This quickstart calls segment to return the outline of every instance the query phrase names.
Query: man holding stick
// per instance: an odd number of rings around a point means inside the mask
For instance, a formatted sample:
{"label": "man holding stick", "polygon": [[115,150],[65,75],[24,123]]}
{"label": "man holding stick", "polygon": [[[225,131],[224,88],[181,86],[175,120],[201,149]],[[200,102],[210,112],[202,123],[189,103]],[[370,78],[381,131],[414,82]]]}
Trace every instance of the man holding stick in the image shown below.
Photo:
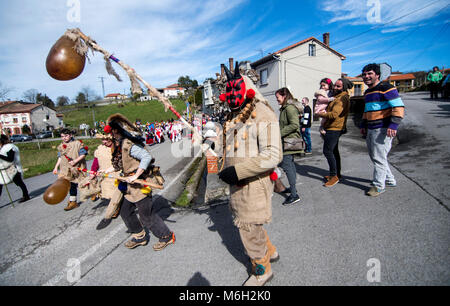
{"label": "man holding stick", "polygon": [[[151,184],[151,179],[155,177],[152,171],[152,157],[148,151],[144,148],[141,132],[126,118],[120,114],[116,114],[108,117],[108,124],[111,128],[112,135],[115,141],[112,156],[112,165],[116,171],[121,171],[125,176],[126,180],[120,182],[118,187],[124,194],[124,199],[122,205],[120,214],[124,222],[128,229],[132,234],[132,238],[124,244],[126,247],[132,249],[138,246],[147,244],[149,240],[149,236],[144,228],[145,227],[151,231],[159,240],[153,247],[154,251],[159,251],[165,248],[166,246],[175,242],[175,236],[156,212],[152,204],[151,191],[151,187],[146,187],[136,182],[143,180]],[[136,213],[136,207],[138,212],[139,218]]]}

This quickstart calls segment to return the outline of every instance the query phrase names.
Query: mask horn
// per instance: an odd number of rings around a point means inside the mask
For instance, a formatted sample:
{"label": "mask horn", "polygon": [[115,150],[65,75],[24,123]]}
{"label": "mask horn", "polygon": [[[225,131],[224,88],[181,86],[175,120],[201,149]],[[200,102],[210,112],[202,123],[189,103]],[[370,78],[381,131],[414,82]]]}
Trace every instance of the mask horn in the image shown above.
{"label": "mask horn", "polygon": [[229,69],[225,66],[224,67],[224,68],[227,78],[228,81],[231,81],[233,78],[232,74]]}
{"label": "mask horn", "polygon": [[235,72],[234,78],[236,79],[240,79],[242,77],[240,73],[239,66],[239,64],[237,60],[236,62],[235,70],[234,74]]}

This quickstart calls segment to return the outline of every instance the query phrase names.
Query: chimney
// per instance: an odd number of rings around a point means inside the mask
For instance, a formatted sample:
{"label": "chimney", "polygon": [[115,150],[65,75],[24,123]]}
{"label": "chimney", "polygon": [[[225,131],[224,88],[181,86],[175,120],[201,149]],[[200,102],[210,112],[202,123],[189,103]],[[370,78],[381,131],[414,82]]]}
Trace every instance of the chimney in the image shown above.
{"label": "chimney", "polygon": [[225,64],[221,64],[221,76],[222,78],[225,74],[225,70],[224,67],[225,69]]}
{"label": "chimney", "polygon": [[232,73],[234,70],[234,60],[233,58],[229,58],[229,69]]}
{"label": "chimney", "polygon": [[326,33],[324,33],[323,36],[323,43],[327,46],[329,47],[330,39],[330,33],[328,32]]}

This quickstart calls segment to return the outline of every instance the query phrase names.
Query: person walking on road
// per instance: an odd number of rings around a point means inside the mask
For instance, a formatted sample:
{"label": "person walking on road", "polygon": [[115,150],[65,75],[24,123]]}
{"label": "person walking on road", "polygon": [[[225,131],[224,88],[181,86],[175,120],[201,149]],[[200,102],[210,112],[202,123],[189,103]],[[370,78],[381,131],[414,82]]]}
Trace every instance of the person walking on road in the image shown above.
{"label": "person walking on road", "polygon": [[388,161],[388,157],[392,144],[392,140],[397,134],[398,127],[404,117],[405,107],[403,102],[396,88],[389,83],[380,81],[380,66],[376,64],[368,64],[363,68],[362,73],[363,81],[369,87],[365,92],[365,106],[361,128],[361,133],[366,136],[366,141],[370,158],[374,167],[372,187],[367,193],[368,196],[378,196],[385,192],[385,186],[396,187],[396,180],[390,169]]}
{"label": "person walking on road", "polygon": [[302,104],[304,107],[303,113],[300,117],[300,131],[303,139],[305,143],[305,154],[307,155],[312,154],[311,129],[312,115],[312,111],[310,106],[309,105],[309,98],[305,97],[302,100]]}
{"label": "person walking on road", "polygon": [[[12,180],[17,186],[21,188],[23,197],[19,200],[19,204],[29,200],[30,198],[27,188],[22,178],[23,174],[23,169],[20,160],[20,155],[18,147],[10,143],[7,135],[2,134],[0,137],[0,158],[5,165],[0,171],[2,172],[2,183],[7,183],[3,180],[6,180],[7,173],[11,171]],[[0,195],[2,194],[3,184],[0,184]],[[8,168],[12,170],[7,171]]]}
{"label": "person walking on road", "polygon": [[[77,200],[78,188],[78,184],[82,181],[84,177],[82,172],[77,170],[77,168],[86,169],[86,163],[85,158],[88,153],[88,148],[83,144],[81,140],[76,140],[73,136],[73,132],[66,128],[61,130],[61,136],[62,142],[58,147],[58,159],[53,171],[53,174],[58,175],[58,177],[67,179],[70,183],[69,201],[67,206],[63,210],[68,211],[79,207]],[[58,174],[58,169],[60,170]]]}
{"label": "person walking on road", "polygon": [[[290,186],[281,193],[291,193],[284,202],[283,205],[289,205],[294,204],[300,201],[300,198],[297,193],[296,186],[296,175],[297,173],[294,161],[294,155],[303,152],[302,147],[302,138],[300,134],[299,116],[303,111],[303,107],[300,102],[296,101],[293,97],[288,88],[282,88],[277,91],[275,95],[279,105],[281,106],[279,119],[280,129],[280,133],[283,143],[283,159],[279,166],[285,171]],[[287,144],[293,144],[292,146],[288,146]]]}
{"label": "person walking on road", "polygon": [[339,139],[342,134],[346,133],[346,124],[349,110],[350,100],[349,95],[347,90],[353,87],[353,84],[349,81],[345,79],[338,79],[334,85],[334,98],[327,106],[326,111],[314,114],[320,117],[326,119],[323,127],[326,132],[323,137],[324,137],[323,153],[327,160],[329,167],[329,176],[325,176],[326,183],[323,185],[326,187],[331,187],[337,184],[342,177],[341,172],[341,160],[339,150]]}
{"label": "person walking on road", "polygon": [[[270,240],[264,225],[272,221],[272,198],[274,187],[271,176],[280,161],[282,156],[280,132],[277,117],[266,99],[261,95],[248,77],[240,75],[238,63],[237,62],[234,75],[226,68],[227,79],[226,92],[220,96],[221,101],[227,102],[231,110],[223,129],[224,137],[219,137],[223,143],[215,146],[216,150],[224,150],[218,152],[224,159],[224,169],[219,172],[219,178],[230,186],[230,207],[235,225],[238,229],[242,243],[252,265],[252,271],[244,286],[262,286],[272,279],[273,275],[271,263],[279,259],[277,250]],[[298,125],[298,115],[296,119]]]}
{"label": "person walking on road", "polygon": [[[162,219],[157,213],[152,202],[151,189],[135,182],[139,179],[152,183],[152,177],[151,166],[153,159],[149,152],[144,148],[142,135],[141,131],[126,118],[120,114],[110,115],[107,121],[110,127],[115,142],[112,157],[112,164],[115,171],[121,171],[126,179],[126,182],[120,182],[118,188],[124,193],[124,197],[120,212],[122,218],[129,231],[132,235],[131,239],[125,243],[125,247],[132,249],[142,245],[147,245],[149,240],[149,235],[144,227],[151,231],[160,240],[152,246],[155,251],[161,251],[167,246],[175,243],[175,235],[167,226]],[[135,213],[137,208],[138,214]]]}
{"label": "person walking on road", "polygon": [[440,83],[443,78],[442,74],[437,66],[435,66],[434,68],[433,66],[433,71],[428,74],[427,79],[430,83],[429,82],[430,90],[430,98],[433,99],[438,99],[438,94],[440,90]]}

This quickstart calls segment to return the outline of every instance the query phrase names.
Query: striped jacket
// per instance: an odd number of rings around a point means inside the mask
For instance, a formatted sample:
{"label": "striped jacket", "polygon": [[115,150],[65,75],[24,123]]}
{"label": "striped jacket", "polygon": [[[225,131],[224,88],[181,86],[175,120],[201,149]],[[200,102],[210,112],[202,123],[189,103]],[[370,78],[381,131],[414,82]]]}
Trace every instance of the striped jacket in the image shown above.
{"label": "striped jacket", "polygon": [[384,128],[388,128],[396,130],[404,117],[405,106],[396,88],[392,85],[386,82],[382,82],[372,88],[365,91],[365,108],[361,127],[371,129]]}

